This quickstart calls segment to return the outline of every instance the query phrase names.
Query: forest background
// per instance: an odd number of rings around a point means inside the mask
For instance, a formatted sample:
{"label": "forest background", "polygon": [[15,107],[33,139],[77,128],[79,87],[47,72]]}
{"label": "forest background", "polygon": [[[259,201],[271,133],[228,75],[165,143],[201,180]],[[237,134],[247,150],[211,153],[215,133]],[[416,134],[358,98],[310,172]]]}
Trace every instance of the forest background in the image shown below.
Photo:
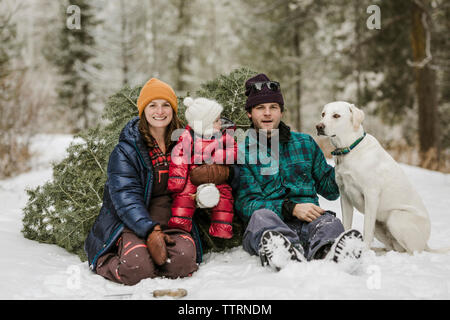
{"label": "forest background", "polygon": [[366,112],[365,129],[379,139],[382,144],[398,161],[448,173],[450,169],[450,39],[449,35],[450,2],[443,0],[251,0],[244,1],[222,0],[94,0],[53,1],[49,0],[0,0],[0,178],[13,176],[28,169],[30,139],[38,133],[77,133],[103,122],[101,115],[109,97],[125,86],[137,87],[154,76],[172,85],[179,97],[200,90],[201,84],[242,67],[264,73],[281,84],[287,110],[284,120],[293,129],[311,134],[329,156],[330,146],[316,137],[314,126],[318,122],[323,105],[334,100],[347,100]]}

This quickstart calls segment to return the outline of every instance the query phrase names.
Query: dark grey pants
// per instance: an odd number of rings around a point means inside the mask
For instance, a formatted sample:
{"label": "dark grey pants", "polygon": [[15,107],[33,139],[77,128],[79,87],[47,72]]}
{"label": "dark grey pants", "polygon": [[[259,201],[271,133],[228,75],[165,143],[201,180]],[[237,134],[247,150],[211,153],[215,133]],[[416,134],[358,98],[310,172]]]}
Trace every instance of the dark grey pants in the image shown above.
{"label": "dark grey pants", "polygon": [[269,230],[278,231],[293,243],[301,244],[305,258],[309,260],[313,259],[318,249],[328,244],[332,244],[339,235],[344,232],[344,228],[340,220],[336,218],[334,213],[330,211],[326,211],[323,215],[311,222],[301,221],[297,219],[292,221],[286,222],[282,221],[280,217],[272,211],[267,209],[259,209],[253,213],[248,224],[243,237],[243,246],[244,250],[253,255],[258,255],[261,237],[265,230]]}

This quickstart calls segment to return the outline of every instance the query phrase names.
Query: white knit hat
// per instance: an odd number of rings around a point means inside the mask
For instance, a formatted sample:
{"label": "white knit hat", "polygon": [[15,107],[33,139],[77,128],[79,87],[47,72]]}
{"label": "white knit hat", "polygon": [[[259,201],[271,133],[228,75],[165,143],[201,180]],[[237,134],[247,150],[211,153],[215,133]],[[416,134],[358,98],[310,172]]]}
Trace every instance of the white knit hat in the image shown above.
{"label": "white knit hat", "polygon": [[193,129],[195,133],[202,135],[211,135],[213,132],[213,123],[222,112],[224,108],[218,103],[216,101],[201,97],[194,99],[190,97],[186,97],[183,101],[183,103],[187,108],[185,114],[185,116],[189,126]]}

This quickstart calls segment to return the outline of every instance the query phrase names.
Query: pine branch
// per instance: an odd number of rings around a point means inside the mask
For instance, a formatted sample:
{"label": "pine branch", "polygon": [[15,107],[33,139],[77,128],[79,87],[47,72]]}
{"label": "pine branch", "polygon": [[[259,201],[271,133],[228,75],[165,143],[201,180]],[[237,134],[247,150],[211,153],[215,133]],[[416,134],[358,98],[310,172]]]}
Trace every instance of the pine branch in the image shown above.
{"label": "pine branch", "polygon": [[58,185],[60,189],[65,195],[71,199],[73,203],[75,203],[78,207],[83,208],[85,207],[81,205],[70,195],[70,194],[65,191],[60,183]]}
{"label": "pine branch", "polygon": [[137,108],[137,104],[129,97],[127,96],[122,92],[121,91],[121,95],[124,97]]}
{"label": "pine branch", "polygon": [[96,190],[94,188],[90,182],[88,185],[89,187],[94,193],[96,195],[99,202],[102,202],[102,200],[100,196]]}
{"label": "pine branch", "polygon": [[99,162],[92,149],[90,147],[89,150],[95,161],[102,172],[104,174],[106,174],[103,168]]}

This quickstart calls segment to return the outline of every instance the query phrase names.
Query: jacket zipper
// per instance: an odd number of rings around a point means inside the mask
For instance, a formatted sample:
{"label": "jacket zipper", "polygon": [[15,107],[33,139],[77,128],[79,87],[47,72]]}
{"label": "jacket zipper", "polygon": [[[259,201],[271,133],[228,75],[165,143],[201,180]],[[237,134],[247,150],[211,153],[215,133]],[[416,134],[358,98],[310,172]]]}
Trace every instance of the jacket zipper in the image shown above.
{"label": "jacket zipper", "polygon": [[137,146],[136,141],[134,141],[134,146],[139,156],[140,160],[148,172],[147,180],[145,188],[144,197],[146,201],[146,206],[148,207],[150,200],[150,192],[149,188],[150,182],[152,178],[152,171],[145,162],[141,153],[138,147]]}

